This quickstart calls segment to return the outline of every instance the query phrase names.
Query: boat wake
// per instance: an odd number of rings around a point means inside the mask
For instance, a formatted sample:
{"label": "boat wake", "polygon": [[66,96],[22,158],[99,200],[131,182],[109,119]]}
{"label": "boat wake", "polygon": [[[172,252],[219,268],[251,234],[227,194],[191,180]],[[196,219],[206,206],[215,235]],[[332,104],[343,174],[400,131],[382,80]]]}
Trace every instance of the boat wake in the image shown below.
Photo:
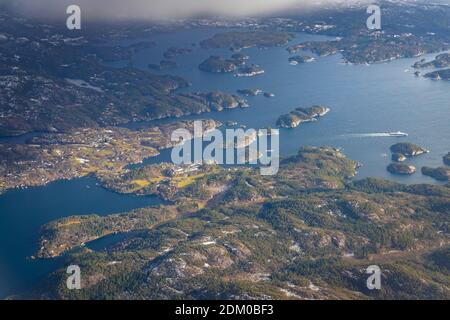
{"label": "boat wake", "polygon": [[358,134],[347,134],[341,135],[341,137],[350,138],[365,138],[384,137],[395,137],[397,136],[392,133],[362,133]]}

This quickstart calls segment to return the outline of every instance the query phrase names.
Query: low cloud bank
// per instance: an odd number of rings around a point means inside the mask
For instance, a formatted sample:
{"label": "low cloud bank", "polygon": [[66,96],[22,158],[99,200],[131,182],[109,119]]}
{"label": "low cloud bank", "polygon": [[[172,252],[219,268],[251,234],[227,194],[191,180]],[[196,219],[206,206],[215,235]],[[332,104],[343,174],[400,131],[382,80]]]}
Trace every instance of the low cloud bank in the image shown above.
{"label": "low cloud bank", "polygon": [[230,17],[254,16],[274,13],[286,10],[299,10],[314,7],[319,7],[332,4],[347,4],[351,2],[369,2],[366,0],[0,0],[0,4],[6,4],[12,8],[28,16],[35,17],[40,17],[57,18],[65,13],[67,6],[75,4],[80,6],[84,15],[90,18],[109,19],[149,19],[158,20],[182,18],[203,15],[217,15]]}

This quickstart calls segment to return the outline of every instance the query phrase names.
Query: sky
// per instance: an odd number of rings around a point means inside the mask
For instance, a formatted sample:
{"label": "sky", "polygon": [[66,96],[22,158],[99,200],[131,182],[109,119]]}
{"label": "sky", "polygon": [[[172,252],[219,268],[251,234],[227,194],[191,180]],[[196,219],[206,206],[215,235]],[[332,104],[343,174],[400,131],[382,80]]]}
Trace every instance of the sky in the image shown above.
{"label": "sky", "polygon": [[[0,0],[0,3],[5,3],[11,5],[17,10],[27,15],[37,17],[57,17],[62,14],[64,15],[68,5],[75,4],[79,5],[83,13],[90,17],[116,19],[162,19],[183,18],[202,15],[217,15],[229,17],[237,17],[262,15],[287,10],[299,10],[312,7],[319,7],[324,5],[357,2],[363,2],[372,3],[376,0]],[[450,2],[450,0],[428,0],[435,2]]]}

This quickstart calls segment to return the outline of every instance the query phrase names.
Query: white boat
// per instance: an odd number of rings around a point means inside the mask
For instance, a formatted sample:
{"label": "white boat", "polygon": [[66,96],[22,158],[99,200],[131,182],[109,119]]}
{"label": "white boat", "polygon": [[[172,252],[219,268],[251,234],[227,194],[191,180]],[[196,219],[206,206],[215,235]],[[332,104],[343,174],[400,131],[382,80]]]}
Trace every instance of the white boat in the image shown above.
{"label": "white boat", "polygon": [[396,137],[407,137],[408,135],[409,134],[399,131],[395,132],[391,132],[390,131],[389,136]]}

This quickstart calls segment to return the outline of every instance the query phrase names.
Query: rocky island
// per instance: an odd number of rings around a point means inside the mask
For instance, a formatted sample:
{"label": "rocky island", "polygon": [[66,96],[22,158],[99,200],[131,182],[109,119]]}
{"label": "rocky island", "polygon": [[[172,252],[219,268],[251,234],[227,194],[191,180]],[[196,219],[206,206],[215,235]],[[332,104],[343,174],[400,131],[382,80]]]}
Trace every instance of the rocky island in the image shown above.
{"label": "rocky island", "polygon": [[387,168],[388,171],[393,174],[405,175],[409,175],[414,174],[417,170],[415,166],[402,163],[400,163],[406,161],[408,157],[412,157],[417,156],[421,154],[428,153],[429,151],[415,144],[407,142],[401,142],[403,143],[398,143],[391,146],[390,149],[392,153],[392,161],[396,161],[394,163],[390,164]]}
{"label": "rocky island", "polygon": [[215,73],[235,73],[234,75],[237,77],[251,77],[259,75],[264,74],[264,70],[261,66],[254,64],[249,64],[248,62],[249,56],[239,53],[232,55],[229,59],[218,56],[211,56],[204,61],[199,65],[199,69],[206,72]]}
{"label": "rocky island", "polygon": [[393,174],[404,175],[410,175],[415,173],[416,171],[416,167],[414,166],[401,163],[391,163],[387,168],[388,171]]}
{"label": "rocky island", "polygon": [[426,153],[430,152],[429,151],[415,144],[406,142],[401,142],[403,143],[398,143],[391,146],[390,149],[392,153],[396,153],[404,155],[405,157],[409,157],[416,156]]}
{"label": "rocky island", "polygon": [[160,71],[168,69],[177,67],[177,63],[175,61],[169,60],[161,60],[159,64],[153,64],[153,63],[148,65],[148,68],[154,70]]}
{"label": "rocky island", "polygon": [[220,91],[216,91],[208,93],[198,93],[197,95],[201,96],[205,101],[210,109],[210,110],[215,111],[221,111],[225,109],[245,108],[249,106],[247,100],[243,98],[236,95],[232,95],[226,94]]}
{"label": "rocky island", "polygon": [[313,106],[308,108],[304,108],[300,107],[296,109],[288,114],[280,116],[277,122],[277,126],[283,128],[294,128],[300,125],[301,123],[306,122],[316,121],[318,118],[322,117],[327,114],[331,110],[327,107],[321,106]]}
{"label": "rocky island", "polygon": [[237,90],[238,93],[245,96],[256,96],[261,94],[264,92],[260,89],[256,89],[257,88],[253,89],[241,89]]}
{"label": "rocky island", "polygon": [[258,65],[254,64],[253,65],[241,67],[235,75],[237,77],[252,77],[264,74],[265,72],[263,68]]}
{"label": "rocky island", "polygon": [[297,55],[299,56],[290,57],[288,60],[290,64],[295,65],[306,63],[310,63],[315,61],[315,58],[310,56]]}
{"label": "rocky island", "polygon": [[439,181],[449,181],[450,177],[450,168],[446,167],[433,168],[429,167],[422,167],[421,171],[423,175],[429,176]]}
{"label": "rocky island", "polygon": [[206,72],[217,73],[231,73],[237,70],[237,66],[235,61],[233,60],[227,59],[217,56],[211,56],[199,65],[199,69]]}
{"label": "rocky island", "polygon": [[252,65],[248,66],[246,65],[249,58],[247,55],[242,54],[238,53],[239,54],[234,54],[229,58],[225,58],[218,56],[211,56],[204,61],[199,65],[199,69],[206,72],[217,73],[232,73],[239,70],[239,74],[244,72],[242,71],[247,69],[251,71]]}

